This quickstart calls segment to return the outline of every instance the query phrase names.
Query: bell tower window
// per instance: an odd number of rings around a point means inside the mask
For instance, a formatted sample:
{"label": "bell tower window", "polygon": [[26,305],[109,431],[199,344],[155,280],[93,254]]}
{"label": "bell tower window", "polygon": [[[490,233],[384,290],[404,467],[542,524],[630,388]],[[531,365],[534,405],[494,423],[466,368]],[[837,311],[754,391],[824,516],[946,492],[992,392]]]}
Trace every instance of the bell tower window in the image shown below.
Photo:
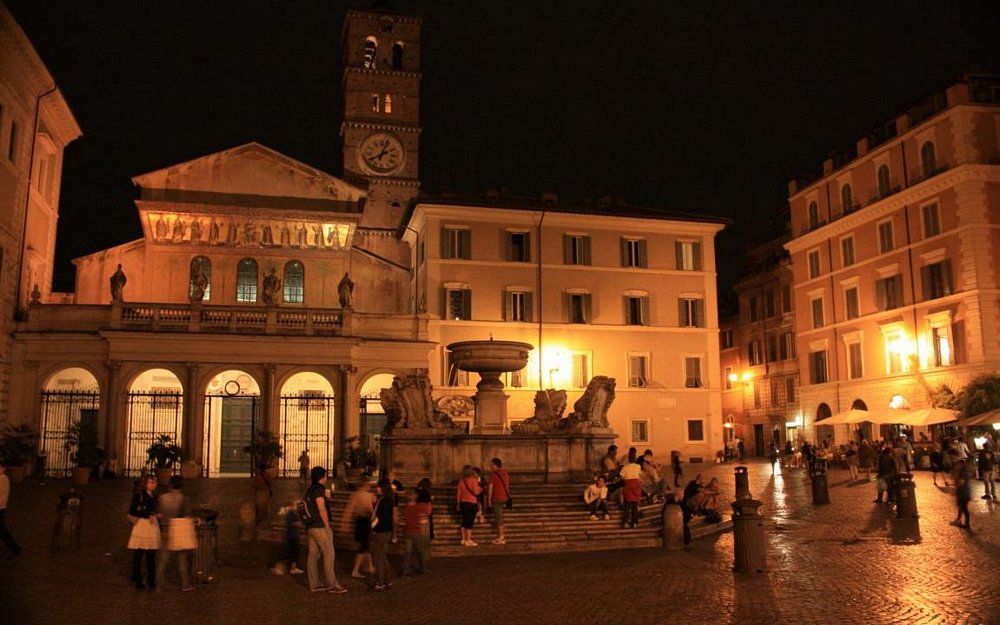
{"label": "bell tower window", "polygon": [[392,94],[385,94],[384,101],[384,113],[388,114],[392,114]]}
{"label": "bell tower window", "polygon": [[376,113],[380,113],[380,95],[374,92],[371,96],[371,108],[372,112]]}
{"label": "bell tower window", "polygon": [[377,61],[377,52],[378,46],[377,39],[373,36],[367,36],[364,42],[363,53],[363,67],[366,69],[375,69]]}
{"label": "bell tower window", "polygon": [[397,41],[393,45],[392,49],[391,68],[394,70],[399,71],[403,69],[403,57],[404,47],[402,42]]}

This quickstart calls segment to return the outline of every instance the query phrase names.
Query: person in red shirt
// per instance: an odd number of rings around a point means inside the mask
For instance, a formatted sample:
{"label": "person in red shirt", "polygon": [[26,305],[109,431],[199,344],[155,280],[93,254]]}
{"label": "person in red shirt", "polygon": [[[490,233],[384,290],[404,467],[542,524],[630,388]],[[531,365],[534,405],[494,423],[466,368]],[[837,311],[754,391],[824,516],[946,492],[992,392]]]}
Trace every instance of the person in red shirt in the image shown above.
{"label": "person in red shirt", "polygon": [[510,486],[510,477],[506,469],[502,468],[502,460],[494,457],[491,461],[491,471],[489,479],[487,502],[493,511],[493,523],[497,533],[497,538],[492,541],[493,544],[501,545],[506,544],[504,521],[504,513],[511,503]]}
{"label": "person in red shirt", "polygon": [[401,576],[410,575],[412,555],[416,555],[417,574],[428,573],[429,547],[428,526],[432,508],[431,503],[418,503],[418,492],[414,489],[407,492],[407,504],[402,508],[401,518],[403,529],[405,553],[402,567]]}
{"label": "person in red shirt", "polygon": [[478,545],[472,540],[472,531],[479,508],[478,497],[482,491],[477,476],[468,464],[463,470],[463,476],[458,482],[456,494],[456,498],[461,516],[461,546],[473,547]]}

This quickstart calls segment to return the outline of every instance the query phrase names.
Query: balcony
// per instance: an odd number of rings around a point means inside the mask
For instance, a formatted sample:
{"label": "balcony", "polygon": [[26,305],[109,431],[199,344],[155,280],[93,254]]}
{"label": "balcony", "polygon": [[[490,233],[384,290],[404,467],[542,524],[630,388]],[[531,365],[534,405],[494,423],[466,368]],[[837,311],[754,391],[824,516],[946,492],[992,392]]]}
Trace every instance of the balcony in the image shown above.
{"label": "balcony", "polygon": [[921,169],[914,170],[910,175],[910,186],[914,185],[929,179],[948,170],[951,167],[945,163],[938,163],[927,170]]}
{"label": "balcony", "polygon": [[317,337],[350,336],[404,340],[422,340],[426,338],[426,319],[411,315],[360,313],[351,310],[249,306],[211,306],[182,304],[121,302],[110,305],[56,305],[34,304],[29,308],[27,320],[18,325],[18,332],[85,332],[118,331],[229,334],[242,335],[311,336]]}

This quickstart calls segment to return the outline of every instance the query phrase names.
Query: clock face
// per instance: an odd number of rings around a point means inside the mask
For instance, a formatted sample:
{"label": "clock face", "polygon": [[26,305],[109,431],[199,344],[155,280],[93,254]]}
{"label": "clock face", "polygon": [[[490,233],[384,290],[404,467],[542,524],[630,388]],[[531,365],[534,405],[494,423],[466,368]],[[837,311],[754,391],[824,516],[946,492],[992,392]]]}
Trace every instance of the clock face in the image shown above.
{"label": "clock face", "polygon": [[378,133],[368,137],[362,142],[359,152],[359,161],[363,168],[372,173],[380,175],[387,175],[400,170],[404,162],[404,149],[399,140],[392,136],[384,133]]}

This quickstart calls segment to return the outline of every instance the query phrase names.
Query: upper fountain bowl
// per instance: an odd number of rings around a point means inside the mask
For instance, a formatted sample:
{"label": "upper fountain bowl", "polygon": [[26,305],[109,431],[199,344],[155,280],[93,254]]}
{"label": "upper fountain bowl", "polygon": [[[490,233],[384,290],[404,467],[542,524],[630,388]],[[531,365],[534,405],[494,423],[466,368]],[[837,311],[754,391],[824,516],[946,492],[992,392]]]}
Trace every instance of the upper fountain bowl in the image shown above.
{"label": "upper fountain bowl", "polygon": [[451,343],[447,347],[452,354],[453,361],[459,370],[468,372],[483,373],[494,372],[498,373],[519,371],[527,365],[528,359],[528,352],[534,348],[531,344],[515,341],[478,340]]}

